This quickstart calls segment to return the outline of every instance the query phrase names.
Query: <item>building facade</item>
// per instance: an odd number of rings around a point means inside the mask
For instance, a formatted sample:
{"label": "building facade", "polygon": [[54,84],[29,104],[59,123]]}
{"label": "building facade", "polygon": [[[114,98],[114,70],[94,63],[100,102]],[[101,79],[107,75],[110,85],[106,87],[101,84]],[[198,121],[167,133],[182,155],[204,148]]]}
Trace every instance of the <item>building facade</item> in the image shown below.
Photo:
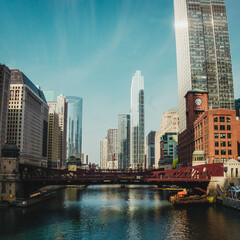
{"label": "building facade", "polygon": [[169,164],[172,165],[173,161],[178,158],[178,132],[173,133],[175,132],[168,133],[167,131],[161,138],[160,147],[161,153],[161,157],[159,163],[159,165]]}
{"label": "building facade", "polygon": [[100,168],[103,169],[107,169],[108,167],[107,161],[108,159],[108,139],[106,138],[102,139],[101,138],[100,145]]}
{"label": "building facade", "polygon": [[67,159],[72,156],[79,159],[79,163],[77,164],[81,164],[82,143],[82,123],[83,99],[80,97],[71,96],[67,96],[66,98],[68,102],[68,114],[67,141]]}
{"label": "building facade", "polygon": [[177,61],[178,87],[178,95],[180,126],[180,133],[186,128],[185,101],[184,97],[187,92],[192,89],[199,89],[208,91],[209,95],[209,105],[214,109],[224,108],[234,110],[234,96],[233,85],[232,68],[228,27],[227,20],[226,9],[224,0],[174,0],[175,26]]}
{"label": "building facade", "polygon": [[181,166],[190,166],[192,163],[192,155],[195,150],[202,150],[204,151],[207,163],[213,163],[226,162],[230,159],[238,159],[239,152],[238,148],[240,139],[240,121],[236,117],[236,111],[227,109],[208,109],[208,94],[206,91],[192,90],[186,94],[186,103],[187,129],[182,132],[179,136],[179,162]]}
{"label": "building facade", "polygon": [[1,150],[6,141],[7,137],[7,127],[8,111],[8,107],[10,88],[10,79],[11,73],[8,67],[4,65],[0,65],[0,158],[1,156]]}
{"label": "building facade", "polygon": [[135,75],[132,77],[131,92],[131,100],[130,123],[130,168],[135,169],[137,169],[141,167],[144,167],[144,162],[145,154],[144,150],[145,146],[145,130],[144,125],[145,127],[144,116],[144,78],[141,74],[141,71],[136,71]]}
{"label": "building facade", "polygon": [[235,104],[236,116],[240,117],[240,98],[235,100]]}
{"label": "building facade", "polygon": [[68,109],[68,103],[65,96],[62,93],[61,95],[57,97],[57,101],[48,101],[49,109],[50,107],[50,112],[56,112],[59,118],[58,121],[60,129],[60,133],[58,142],[59,144],[59,148],[58,146],[59,152],[58,157],[60,161],[60,167],[64,167],[66,166],[67,154],[67,129]]}
{"label": "building facade", "polygon": [[112,128],[108,130],[107,137],[107,143],[108,155],[107,164],[107,168],[112,169],[118,169],[118,129],[114,129]]}
{"label": "building facade", "polygon": [[124,114],[119,114],[118,117],[118,169],[128,169],[130,165],[130,115]]}
{"label": "building facade", "polygon": [[58,168],[60,167],[59,150],[60,129],[59,124],[59,118],[58,114],[55,111],[51,112],[50,110],[49,114],[48,129],[48,167],[53,167]]}
{"label": "building facade", "polygon": [[47,166],[47,153],[48,119],[48,114],[49,108],[43,93],[40,88],[36,87],[21,71],[17,70],[11,70],[11,74],[10,95],[8,113],[8,119],[7,142],[16,144],[20,151],[20,161],[25,163],[42,166]]}
{"label": "building facade", "polygon": [[155,164],[155,138],[156,132],[154,131],[152,131],[147,135],[146,140],[146,154],[147,168],[153,168]]}
{"label": "building facade", "polygon": [[161,157],[161,151],[160,147],[161,137],[166,133],[178,133],[179,131],[179,119],[178,108],[173,108],[164,112],[161,119],[161,127],[160,131],[157,131],[155,135],[155,167],[158,167],[159,161]]}

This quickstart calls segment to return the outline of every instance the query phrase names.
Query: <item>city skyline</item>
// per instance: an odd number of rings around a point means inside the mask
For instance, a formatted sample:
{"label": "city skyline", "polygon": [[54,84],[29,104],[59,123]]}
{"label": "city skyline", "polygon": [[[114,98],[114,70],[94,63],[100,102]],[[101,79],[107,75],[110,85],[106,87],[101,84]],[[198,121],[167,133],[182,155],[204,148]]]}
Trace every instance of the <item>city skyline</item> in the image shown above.
{"label": "city skyline", "polygon": [[[40,85],[44,89],[53,90],[58,94],[81,96],[84,100],[83,129],[83,152],[89,155],[89,162],[99,162],[99,142],[109,127],[117,127],[117,114],[129,111],[131,75],[138,69],[142,70],[145,80],[146,133],[152,130],[159,130],[162,113],[173,106],[177,106],[177,80],[173,1],[142,1],[140,5],[132,1],[119,1],[115,4],[104,0],[101,6],[96,1],[70,2],[72,3],[53,1],[36,1],[32,4],[24,4],[20,1],[1,1],[0,18],[0,25],[5,39],[0,39],[1,51],[1,63],[5,64],[11,69],[18,69],[24,72],[36,85]],[[235,98],[240,98],[239,66],[240,62],[238,58],[240,50],[238,42],[240,32],[237,28],[240,17],[238,13],[240,2],[226,0],[227,13],[232,57]],[[85,28],[83,22],[87,23]],[[38,26],[37,31],[33,29]],[[171,93],[167,93],[170,88]]]}

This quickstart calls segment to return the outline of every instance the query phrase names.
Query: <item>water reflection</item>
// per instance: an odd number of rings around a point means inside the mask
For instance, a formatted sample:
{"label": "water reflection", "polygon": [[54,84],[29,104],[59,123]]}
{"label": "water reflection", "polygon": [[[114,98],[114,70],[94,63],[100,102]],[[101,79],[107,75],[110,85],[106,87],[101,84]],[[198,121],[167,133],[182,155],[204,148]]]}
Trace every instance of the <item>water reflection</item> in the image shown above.
{"label": "water reflection", "polygon": [[47,201],[35,206],[25,209],[0,209],[0,239],[90,239],[145,239],[179,239],[183,240],[194,239],[239,239],[240,214],[229,209],[218,206],[210,207],[179,207],[174,207],[169,204],[168,200],[168,193],[157,190],[146,190],[138,189],[120,190],[120,186],[90,186],[86,189],[82,189],[77,187],[69,187],[58,192],[56,198]]}

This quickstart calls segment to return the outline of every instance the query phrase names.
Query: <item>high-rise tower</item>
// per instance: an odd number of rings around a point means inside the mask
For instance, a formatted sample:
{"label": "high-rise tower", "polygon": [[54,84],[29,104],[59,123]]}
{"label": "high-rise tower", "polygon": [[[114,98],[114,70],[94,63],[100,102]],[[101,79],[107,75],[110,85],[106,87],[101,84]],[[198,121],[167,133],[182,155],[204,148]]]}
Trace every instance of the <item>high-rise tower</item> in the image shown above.
{"label": "high-rise tower", "polygon": [[[67,153],[67,157],[69,160],[69,157],[73,156],[81,160],[82,146],[82,109],[83,99],[80,97],[71,96],[67,96],[68,106],[68,119],[67,124],[68,122],[67,135],[68,146]],[[80,164],[80,162],[77,163]]]}
{"label": "high-rise tower", "polygon": [[[67,153],[67,128],[68,108],[68,103],[65,96],[63,94],[59,94],[61,95],[57,97],[57,101],[48,101],[49,109],[50,107],[50,112],[56,112],[58,116],[58,122],[60,129],[60,131],[58,143],[59,144],[58,148],[59,152],[58,154],[58,158],[60,161],[60,167],[64,167],[66,165]],[[52,100],[54,99],[49,93],[53,93],[53,91],[43,91],[45,92],[43,93],[47,92],[48,96],[48,99]]]}
{"label": "high-rise tower", "polygon": [[141,71],[136,71],[135,75],[132,77],[131,94],[131,100],[130,123],[130,167],[134,169],[141,168],[139,167],[144,167],[144,139],[145,141],[144,132],[144,78],[141,74]]}
{"label": "high-rise tower", "polygon": [[130,115],[126,114],[119,114],[118,117],[118,168],[121,169],[128,169],[130,160]]}
{"label": "high-rise tower", "polygon": [[179,129],[181,133],[186,127],[186,117],[185,94],[192,89],[198,89],[208,91],[209,105],[214,109],[223,108],[234,109],[234,96],[233,87],[232,68],[227,20],[225,3],[224,0],[174,0],[175,24],[177,63],[178,85],[179,120]]}

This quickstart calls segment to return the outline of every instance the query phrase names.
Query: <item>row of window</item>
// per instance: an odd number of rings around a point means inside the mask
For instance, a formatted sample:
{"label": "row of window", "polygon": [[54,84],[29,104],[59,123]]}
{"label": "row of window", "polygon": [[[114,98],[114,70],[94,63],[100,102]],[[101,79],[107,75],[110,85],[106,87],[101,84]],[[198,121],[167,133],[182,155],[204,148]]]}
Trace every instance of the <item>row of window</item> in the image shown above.
{"label": "row of window", "polygon": [[214,122],[231,122],[231,119],[228,117],[215,117],[214,120]]}
{"label": "row of window", "polygon": [[223,125],[217,126],[219,125],[214,125],[214,130],[231,130],[231,125],[226,125],[228,126]]}
{"label": "row of window", "polygon": [[227,151],[225,150],[227,149],[223,149],[221,150],[215,150],[215,155],[219,155],[220,152],[222,156],[223,155],[227,155],[225,154],[228,153],[228,155],[232,155],[232,150],[231,149]]}
{"label": "row of window", "polygon": [[219,135],[221,139],[225,139],[227,135],[228,140],[229,139],[231,139],[231,135],[233,134],[229,133],[225,134],[227,133],[222,133],[218,134],[220,133],[216,133],[214,134],[215,138],[215,139],[219,138]]}
{"label": "row of window", "polygon": [[230,141],[229,141],[226,143],[225,141],[221,141],[219,145],[219,143],[218,141],[216,142],[215,143],[215,147],[219,147],[220,144],[221,147],[226,147],[226,144],[229,148],[230,147],[232,146],[232,142]]}

